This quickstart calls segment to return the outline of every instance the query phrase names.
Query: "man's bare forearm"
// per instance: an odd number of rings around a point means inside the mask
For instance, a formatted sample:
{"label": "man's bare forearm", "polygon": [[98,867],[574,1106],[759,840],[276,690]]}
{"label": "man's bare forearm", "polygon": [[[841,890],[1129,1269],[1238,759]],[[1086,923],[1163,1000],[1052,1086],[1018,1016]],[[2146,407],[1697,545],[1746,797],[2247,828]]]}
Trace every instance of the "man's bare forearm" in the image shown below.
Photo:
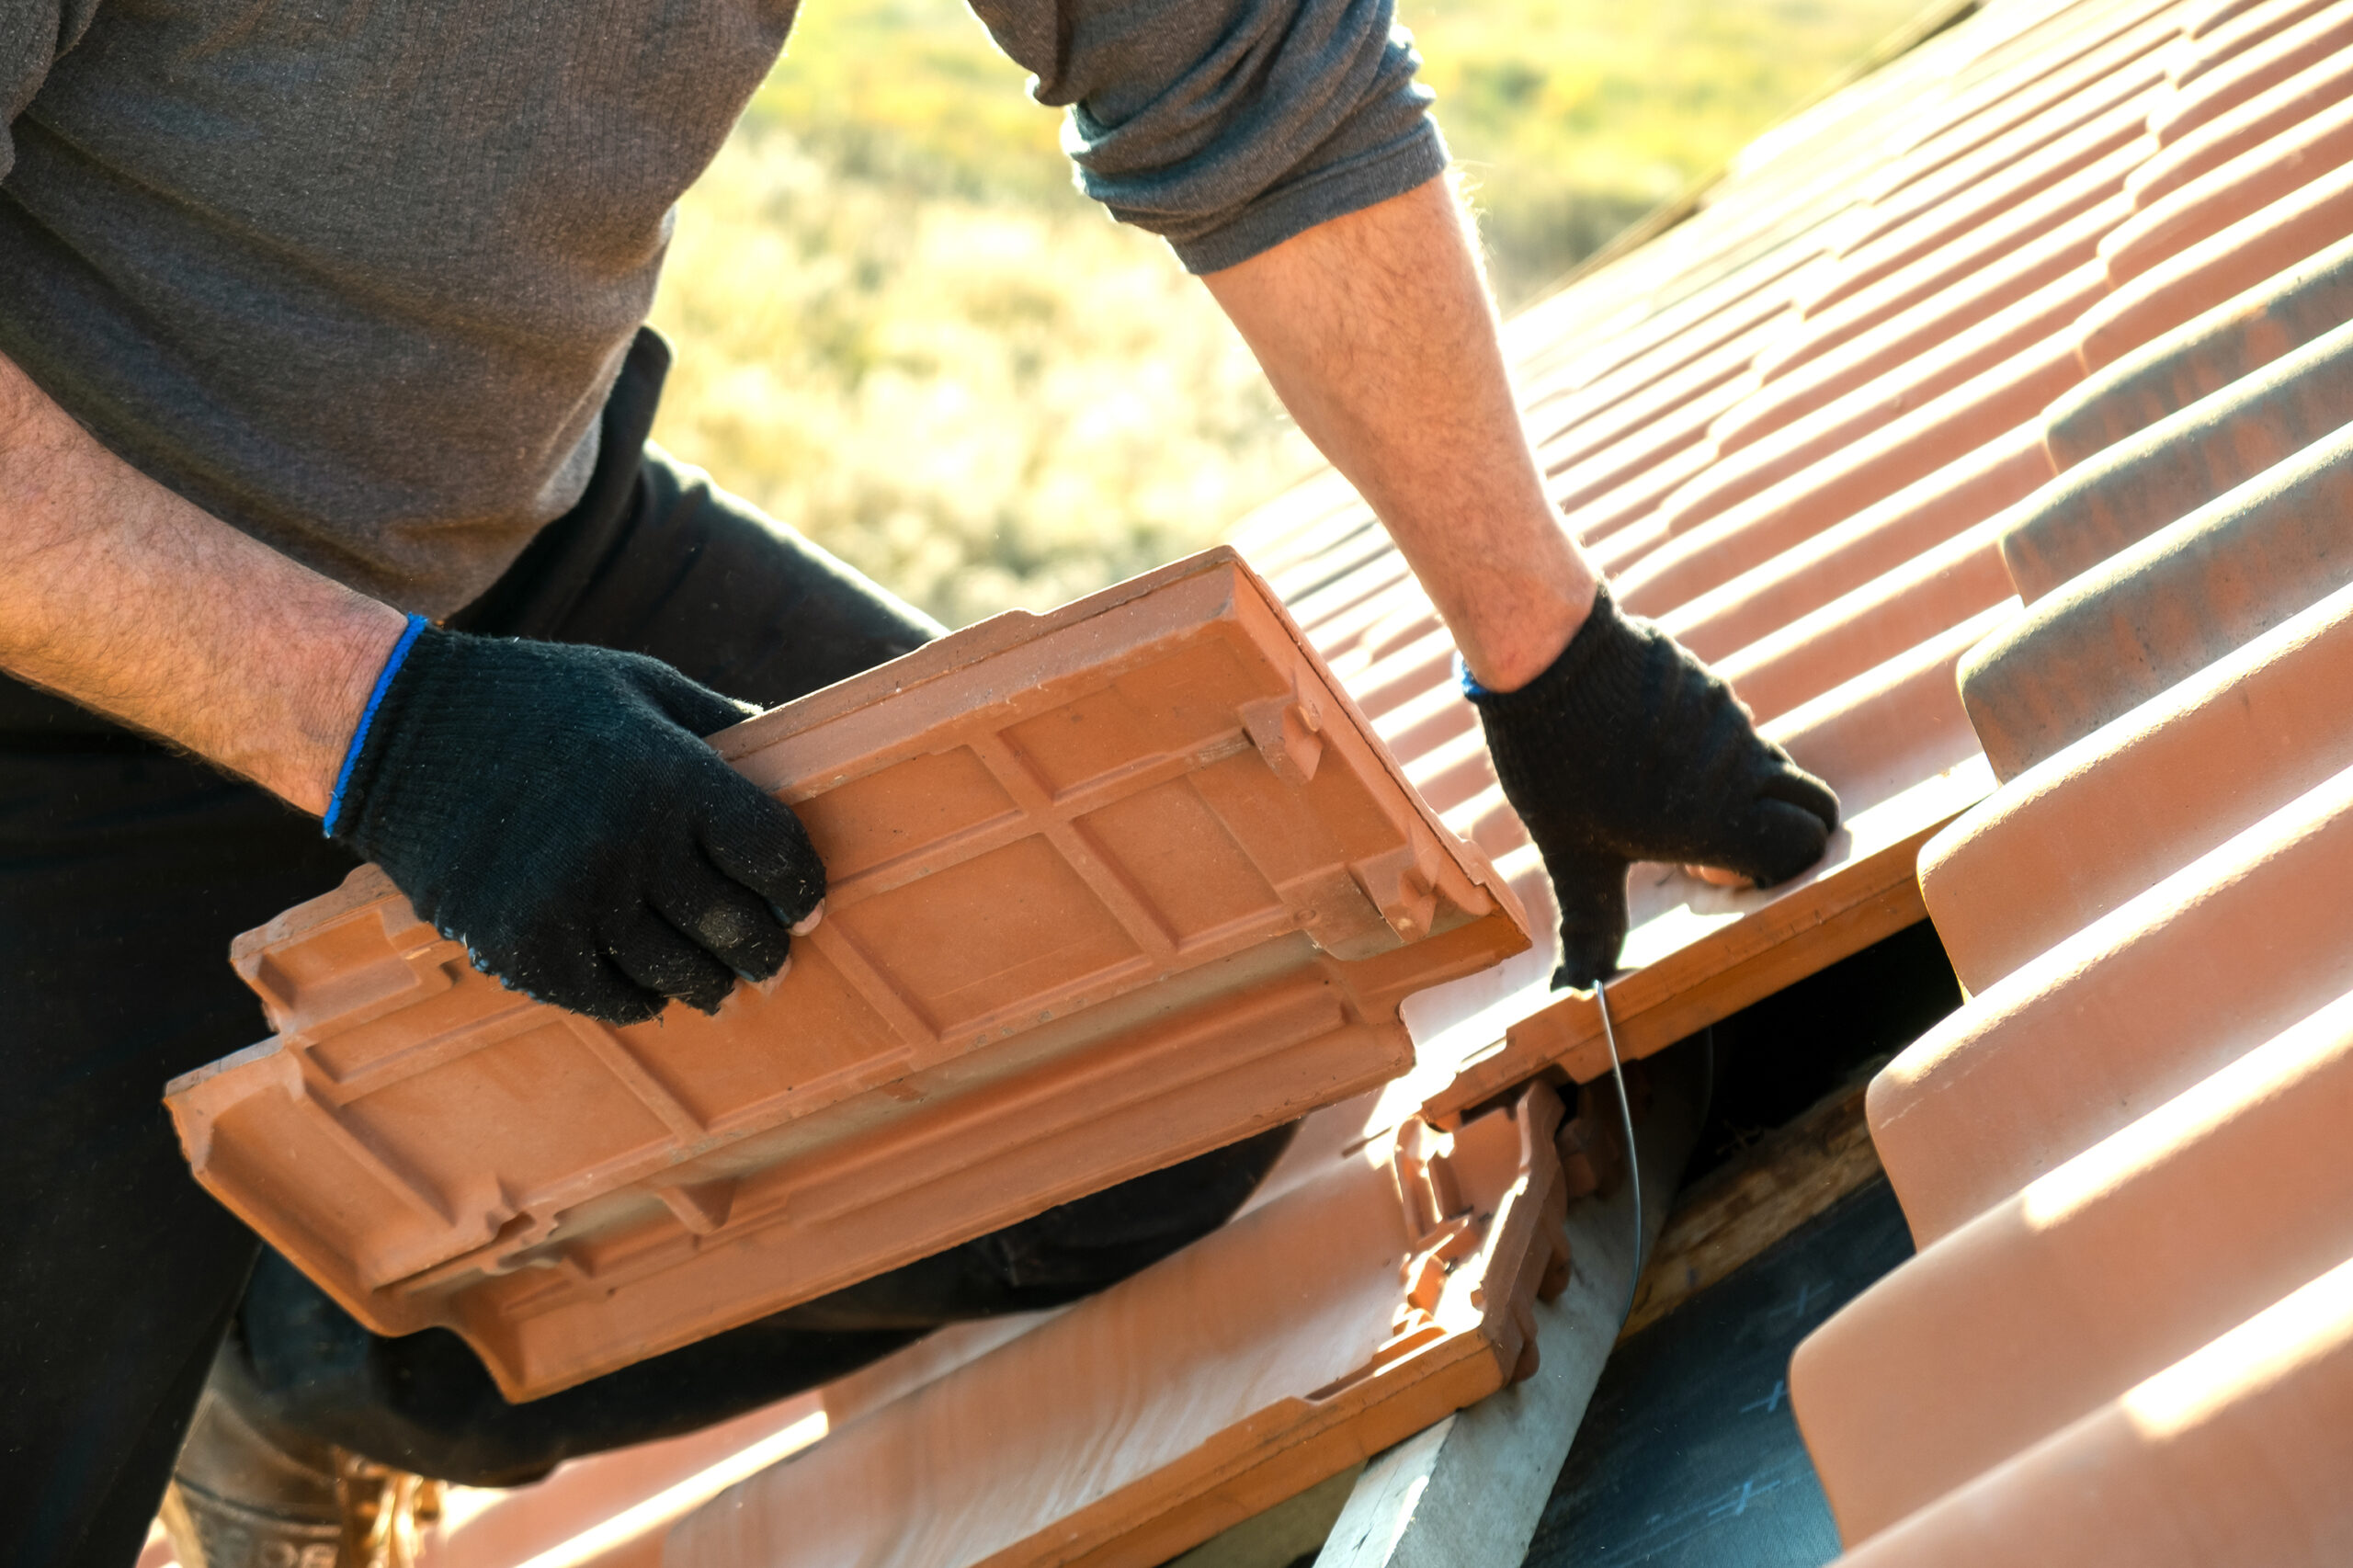
{"label": "man's bare forearm", "polygon": [[0,357],[0,668],[205,756],[314,813],[324,812],[343,754],[376,676],[404,625],[400,612],[334,583],[240,533],[145,477],[99,445],[6,358]]}
{"label": "man's bare forearm", "polygon": [[1550,504],[1508,381],[1493,305],[1479,272],[1467,223],[1447,182],[1435,179],[1406,194],[1315,227],[1205,281],[1244,335],[1301,427],[1375,508],[1446,621],[1474,676],[1494,690],[1516,689],[1549,666],[1585,619],[1599,580]]}

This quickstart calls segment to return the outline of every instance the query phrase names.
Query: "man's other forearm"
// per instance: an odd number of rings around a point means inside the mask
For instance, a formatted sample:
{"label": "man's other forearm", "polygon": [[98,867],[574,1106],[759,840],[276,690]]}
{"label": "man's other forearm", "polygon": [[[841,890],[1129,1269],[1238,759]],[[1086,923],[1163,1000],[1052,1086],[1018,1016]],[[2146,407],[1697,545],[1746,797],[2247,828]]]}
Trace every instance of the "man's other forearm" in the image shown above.
{"label": "man's other forearm", "polygon": [[1207,275],[1204,280],[1248,342],[1299,426],[1374,507],[1449,626],[1472,674],[1490,689],[1514,690],[1548,667],[1585,619],[1599,580],[1550,504],[1508,381],[1493,304],[1479,272],[1467,222],[1442,178],[1376,206],[1319,225],[1236,267]]}
{"label": "man's other forearm", "polygon": [[375,677],[404,624],[401,613],[334,583],[236,531],[131,469],[97,443],[5,358],[0,358],[0,668],[203,756],[316,814],[324,812],[344,752]]}

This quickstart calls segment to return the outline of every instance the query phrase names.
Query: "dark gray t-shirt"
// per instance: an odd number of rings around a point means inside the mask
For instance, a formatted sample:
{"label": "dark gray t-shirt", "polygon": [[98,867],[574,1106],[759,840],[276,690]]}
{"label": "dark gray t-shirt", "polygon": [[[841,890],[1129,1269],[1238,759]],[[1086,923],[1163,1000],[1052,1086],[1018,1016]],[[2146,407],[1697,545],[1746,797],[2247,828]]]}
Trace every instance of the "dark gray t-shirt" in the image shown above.
{"label": "dark gray t-shirt", "polygon": [[[442,615],[474,598],[583,488],[594,460],[597,412],[652,298],[676,199],[708,164],[784,44],[794,0],[0,0],[0,349],[119,455],[225,520],[315,569],[406,608]],[[1239,262],[1314,223],[1404,191],[1439,172],[1445,157],[1388,0],[977,0],[975,9],[1048,103],[1071,108],[1065,137],[1085,187],[1120,217],[1165,235],[1195,271]]]}

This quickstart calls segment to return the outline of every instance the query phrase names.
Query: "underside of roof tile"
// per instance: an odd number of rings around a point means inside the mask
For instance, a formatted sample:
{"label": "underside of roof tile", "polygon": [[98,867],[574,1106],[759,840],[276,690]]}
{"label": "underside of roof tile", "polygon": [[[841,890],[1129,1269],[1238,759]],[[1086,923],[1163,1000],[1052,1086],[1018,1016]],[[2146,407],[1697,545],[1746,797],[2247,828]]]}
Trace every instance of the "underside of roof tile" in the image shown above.
{"label": "underside of roof tile", "polygon": [[720,753],[797,809],[830,869],[826,915],[777,981],[737,988],[719,1011],[614,1029],[506,991],[426,926],[373,868],[240,941],[236,958],[280,1031],[272,1040],[174,1085],[167,1098],[199,1178],[379,1333],[447,1325],[470,1340],[513,1398],[531,1398],[789,1306],[1372,1087],[1412,1062],[1401,1001],[1529,947],[1518,904],[1482,855],[1438,824],[1256,576],[1222,549],[1041,617],[1004,616],[723,733]]}

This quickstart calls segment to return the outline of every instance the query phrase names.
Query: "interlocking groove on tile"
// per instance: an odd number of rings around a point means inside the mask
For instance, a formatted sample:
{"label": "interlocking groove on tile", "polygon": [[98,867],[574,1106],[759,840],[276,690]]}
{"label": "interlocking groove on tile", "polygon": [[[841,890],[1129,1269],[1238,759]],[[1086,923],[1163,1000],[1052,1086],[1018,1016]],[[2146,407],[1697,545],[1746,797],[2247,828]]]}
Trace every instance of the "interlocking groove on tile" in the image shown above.
{"label": "interlocking groove on tile", "polygon": [[1444,1134],[1417,1120],[1354,1152],[1200,1242],[713,1500],[673,1531],[665,1552],[667,1568],[734,1568],[787,1563],[813,1568],[1149,1568],[1533,1370],[1533,1301],[1566,1285],[1565,1184],[1555,1142],[1561,1102],[1538,1085],[1515,1102]]}
{"label": "interlocking groove on tile", "polygon": [[1529,945],[1518,903],[1485,860],[1425,808],[1259,580],[1221,549],[1040,617],[1006,615],[724,733],[717,749],[801,814],[832,876],[825,916],[779,982],[739,987],[713,1018],[674,1007],[654,1023],[617,1029],[526,999],[474,971],[371,869],[239,941],[235,960],[270,1011],[275,1038],[173,1085],[168,1100],[199,1178],[380,1333],[447,1324],[480,1350],[511,1398],[537,1395],[822,1293],[1102,1187],[1279,1123],[1394,1076],[1413,1061],[1398,1005],[1414,991],[1483,969]]}

